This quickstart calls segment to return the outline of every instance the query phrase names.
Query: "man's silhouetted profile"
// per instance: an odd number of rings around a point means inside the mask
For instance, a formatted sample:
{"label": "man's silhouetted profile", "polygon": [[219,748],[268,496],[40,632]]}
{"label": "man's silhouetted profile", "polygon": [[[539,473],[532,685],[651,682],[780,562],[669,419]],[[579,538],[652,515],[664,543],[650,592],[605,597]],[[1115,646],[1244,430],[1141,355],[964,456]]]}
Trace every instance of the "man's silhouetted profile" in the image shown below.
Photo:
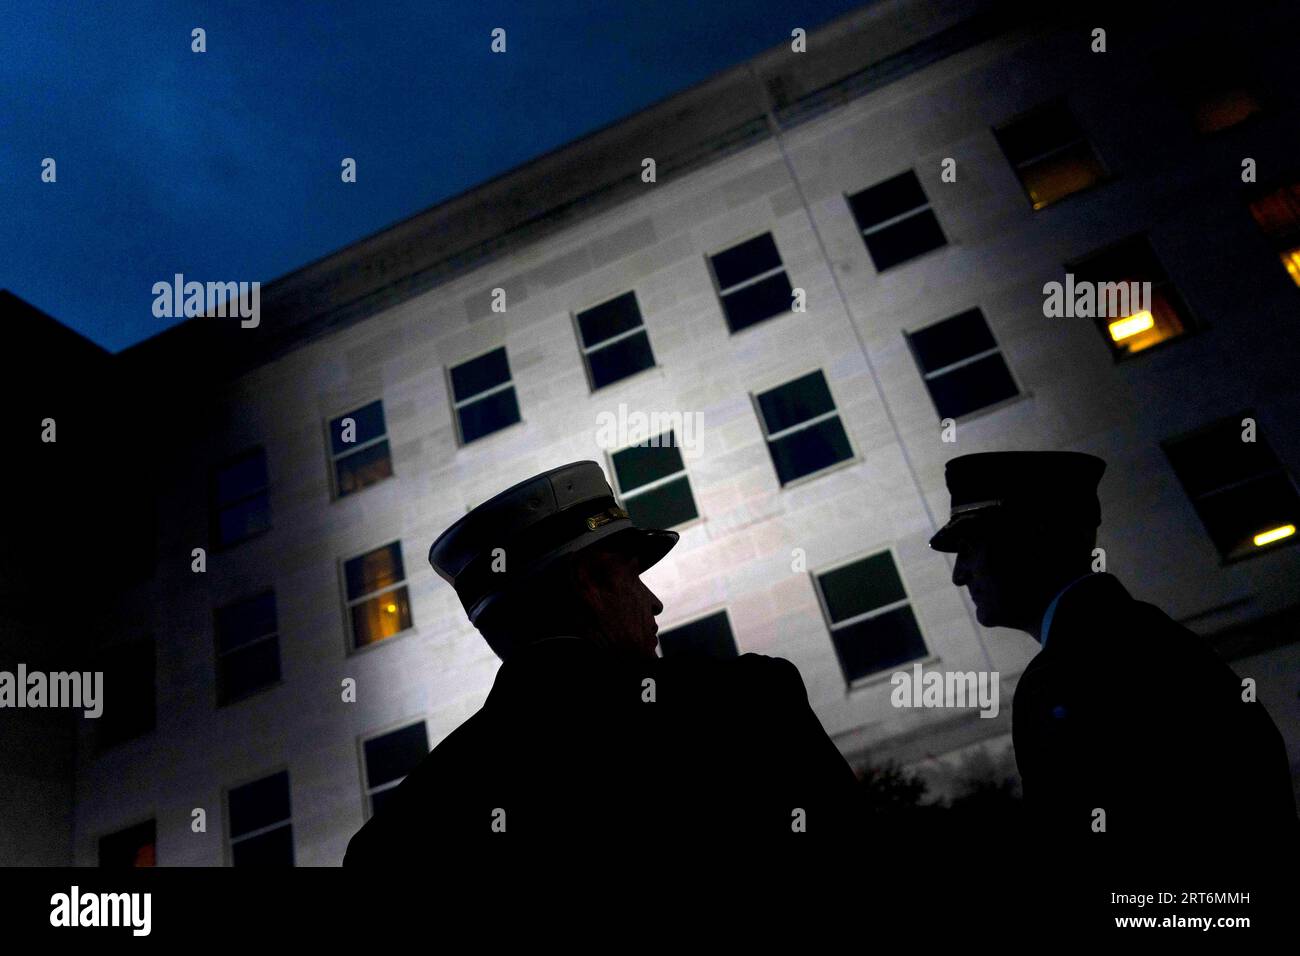
{"label": "man's silhouetted profile", "polygon": [[1022,674],[1013,699],[1013,742],[1033,834],[1045,845],[1116,849],[1130,853],[1177,847],[1187,852],[1229,852],[1246,861],[1295,836],[1296,812],[1284,742],[1261,703],[1244,699],[1242,681],[1200,638],[1153,606],[1134,600],[1115,576],[1092,569],[1100,509],[1096,490],[1106,463],[1092,456],[1065,452],[1012,452],[965,455],[947,462],[946,478],[952,501],[951,520],[930,540],[933,549],[957,553],[952,582],[969,589],[981,625],[1010,627],[1032,635],[1043,646]]}
{"label": "man's silhouetted profile", "polygon": [[658,658],[655,617],[663,606],[638,576],[677,543],[677,532],[636,528],[615,501],[598,463],[587,461],[566,465],[517,484],[471,511],[442,534],[429,551],[433,568],[454,587],[472,621],[503,662],[484,707],[438,745],[351,840],[344,865],[432,864],[463,848],[481,852],[542,841],[558,853],[633,840],[635,851],[653,857],[675,841],[730,837],[816,838],[836,835],[855,783],[852,772],[811,711],[799,671],[787,661],[750,654],[729,660]]}

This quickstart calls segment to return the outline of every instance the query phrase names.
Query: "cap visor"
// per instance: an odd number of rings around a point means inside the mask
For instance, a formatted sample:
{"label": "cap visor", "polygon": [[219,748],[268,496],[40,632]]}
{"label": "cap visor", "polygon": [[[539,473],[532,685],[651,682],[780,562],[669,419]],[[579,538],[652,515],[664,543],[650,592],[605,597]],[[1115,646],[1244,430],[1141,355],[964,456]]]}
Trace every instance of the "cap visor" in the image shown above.
{"label": "cap visor", "polygon": [[608,539],[611,542],[617,541],[619,546],[627,548],[638,558],[639,572],[644,572],[664,557],[676,544],[680,537],[679,532],[667,530],[630,527],[620,531]]}
{"label": "cap visor", "polygon": [[974,528],[978,527],[981,522],[977,519],[987,517],[988,511],[980,511],[960,514],[952,518],[931,537],[929,544],[931,549],[942,552],[955,552],[959,550],[962,539],[969,536]]}

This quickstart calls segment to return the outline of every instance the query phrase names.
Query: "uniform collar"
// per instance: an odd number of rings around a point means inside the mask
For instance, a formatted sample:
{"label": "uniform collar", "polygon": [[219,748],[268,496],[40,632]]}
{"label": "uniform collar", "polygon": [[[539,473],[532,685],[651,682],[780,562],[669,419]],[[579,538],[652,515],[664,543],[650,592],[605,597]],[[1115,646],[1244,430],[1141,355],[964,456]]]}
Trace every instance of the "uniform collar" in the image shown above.
{"label": "uniform collar", "polygon": [[1046,648],[1050,627],[1059,603],[1064,595],[1080,582],[1095,576],[1093,572],[1089,572],[1074,579],[1061,588],[1049,604],[1045,612],[1040,629],[1040,642],[1043,648]]}
{"label": "uniform collar", "polygon": [[629,671],[630,666],[628,662],[586,639],[569,635],[557,635],[539,639],[519,648],[500,666],[487,700],[490,705],[500,698],[538,697],[550,700],[571,693],[575,688],[607,685],[610,680]]}

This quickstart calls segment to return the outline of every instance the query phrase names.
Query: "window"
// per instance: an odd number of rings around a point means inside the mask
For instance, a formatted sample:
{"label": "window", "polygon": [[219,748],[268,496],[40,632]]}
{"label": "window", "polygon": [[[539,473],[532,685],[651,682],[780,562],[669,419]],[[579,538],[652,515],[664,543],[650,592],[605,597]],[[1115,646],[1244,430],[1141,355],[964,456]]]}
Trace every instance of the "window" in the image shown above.
{"label": "window", "polygon": [[412,620],[399,541],[387,545],[346,561],[343,567],[354,649],[370,645],[412,627]]}
{"label": "window", "polygon": [[958,418],[1017,396],[1019,390],[980,309],[975,308],[911,333],[904,333],[940,418]]}
{"label": "window", "polygon": [[607,302],[575,315],[584,361],[587,369],[590,387],[593,391],[653,366],[655,361],[634,292],[628,292]]}
{"label": "window", "polygon": [[724,659],[737,657],[738,653],[727,614],[724,610],[659,634],[659,641],[664,657],[704,657]]}
{"label": "window", "polygon": [[729,329],[734,333],[791,309],[793,292],[772,235],[766,233],[710,257],[710,263]]}
{"label": "window", "polygon": [[[1135,236],[1065,266],[1068,272],[1073,274],[1076,288],[1082,282],[1092,283],[1097,290],[1097,323],[1115,358],[1119,360],[1180,336],[1193,326],[1190,314],[1169,279],[1145,236]],[[1151,283],[1149,303],[1138,303],[1149,307],[1134,307],[1132,294],[1112,297],[1102,284],[1137,283],[1128,287],[1142,296],[1143,283]],[[1110,307],[1102,308],[1103,295],[1108,302],[1129,300],[1130,314],[1115,316]]]}
{"label": "window", "polygon": [[212,482],[212,497],[213,535],[218,547],[227,547],[270,529],[267,469],[264,450],[258,446],[214,471]]}
{"label": "window", "polygon": [[1250,211],[1255,220],[1270,241],[1294,283],[1300,286],[1300,179],[1295,179],[1282,186],[1264,191],[1250,202]]}
{"label": "window", "polygon": [[642,444],[618,451],[611,456],[620,500],[634,522],[641,527],[666,529],[696,518],[698,514],[680,451],[676,444],[675,433],[670,430]]}
{"label": "window", "polygon": [[1035,210],[1039,210],[1058,200],[1096,184],[1105,177],[1105,169],[1063,102],[1053,102],[1039,107],[994,131],[996,138],[1020,180]]}
{"label": "window", "polygon": [[1242,440],[1246,430],[1243,420],[1254,416],[1247,411],[1215,423],[1192,434],[1162,443],[1167,456],[1222,558],[1234,560],[1262,552],[1285,543],[1294,543],[1296,526],[1300,521],[1300,498],[1295,483],[1258,430],[1254,434],[1255,441]]}
{"label": "window", "polygon": [[99,866],[103,868],[119,868],[152,867],[156,865],[155,837],[155,820],[151,819],[112,834],[99,838]]}
{"label": "window", "polygon": [[103,672],[105,693],[102,714],[95,722],[97,747],[101,749],[141,736],[155,728],[155,653],[153,640],[143,640],[104,649],[100,655],[100,664],[95,669]]}
{"label": "window", "polygon": [[372,814],[378,813],[393,791],[402,781],[429,753],[426,725],[422,720],[403,728],[366,741],[363,746],[366,780],[366,792]]}
{"label": "window", "polygon": [[520,421],[520,412],[505,349],[501,347],[450,369],[451,389],[461,443],[466,444]]}
{"label": "window", "polygon": [[288,771],[281,771],[262,779],[230,790],[228,794],[228,809],[231,861],[233,866],[254,866],[269,867],[294,865]]}
{"label": "window", "polygon": [[882,271],[947,244],[944,234],[915,173],[910,170],[848,198],[848,202],[877,271]]}
{"label": "window", "polygon": [[881,670],[924,656],[926,647],[903,585],[890,552],[886,551],[816,575],[816,587],[842,670],[849,682]]}
{"label": "window", "polygon": [[784,485],[798,478],[812,474],[851,458],[853,453],[823,373],[817,370],[769,391],[758,394],[756,398],[760,421],[779,480]]}
{"label": "window", "polygon": [[342,497],[389,477],[393,474],[383,410],[382,401],[375,401],[332,420],[329,425],[332,459],[337,497]]}
{"label": "window", "polygon": [[270,590],[218,610],[215,616],[217,667],[217,697],[219,705],[230,703],[281,679],[275,594]]}
{"label": "window", "polygon": [[1260,99],[1251,87],[1243,84],[1231,84],[1223,87],[1197,90],[1198,95],[1192,105],[1193,121],[1198,131],[1203,134],[1213,133],[1236,126],[1262,110]]}
{"label": "window", "polygon": [[1263,88],[1251,63],[1251,55],[1235,39],[1221,32],[1215,36],[1184,42],[1158,57],[1158,69],[1176,98],[1181,102],[1199,133],[1206,135],[1229,129],[1265,110]]}

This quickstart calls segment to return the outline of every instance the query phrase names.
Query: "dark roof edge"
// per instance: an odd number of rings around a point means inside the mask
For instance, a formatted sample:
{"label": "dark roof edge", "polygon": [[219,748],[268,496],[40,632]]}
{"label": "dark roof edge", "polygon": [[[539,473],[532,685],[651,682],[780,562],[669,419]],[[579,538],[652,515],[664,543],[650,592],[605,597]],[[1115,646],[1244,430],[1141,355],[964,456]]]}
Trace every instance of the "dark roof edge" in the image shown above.
{"label": "dark roof edge", "polygon": [[[575,220],[613,207],[640,193],[640,165],[628,166],[627,156],[655,155],[659,177],[705,166],[771,135],[766,113],[770,104],[782,129],[814,119],[833,108],[1026,22],[1025,9],[992,0],[886,0],[849,13],[808,35],[808,47],[819,55],[792,53],[788,41],[628,117],[619,120],[264,285],[261,321],[257,329],[241,329],[234,320],[190,319],[119,353],[127,364],[151,366],[191,355],[214,379],[232,377],[434,288],[570,225]],[[760,90],[752,77],[756,71],[766,90]]]}

